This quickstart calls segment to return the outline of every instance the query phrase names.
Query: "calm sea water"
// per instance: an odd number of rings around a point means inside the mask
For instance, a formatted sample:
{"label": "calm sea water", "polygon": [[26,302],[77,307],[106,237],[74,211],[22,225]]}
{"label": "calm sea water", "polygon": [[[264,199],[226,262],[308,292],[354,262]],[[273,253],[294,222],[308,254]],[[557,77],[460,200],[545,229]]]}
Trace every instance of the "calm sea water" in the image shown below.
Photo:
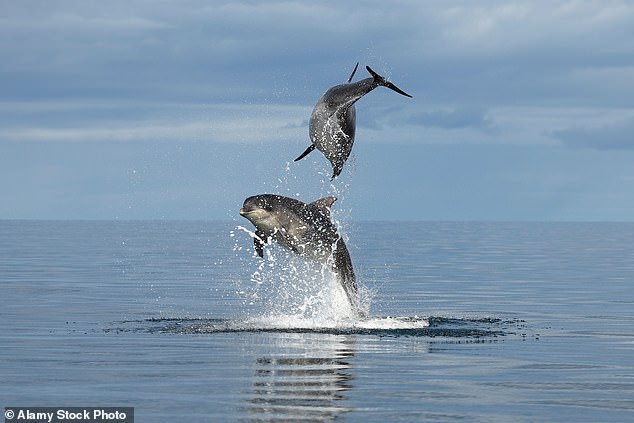
{"label": "calm sea water", "polygon": [[356,223],[345,230],[371,318],[359,322],[341,310],[341,293],[326,274],[274,248],[266,261],[253,257],[250,234],[238,227],[245,222],[174,222],[0,221],[0,406],[134,406],[137,422],[306,421],[394,422],[401,421],[536,422],[634,422],[634,223]]}

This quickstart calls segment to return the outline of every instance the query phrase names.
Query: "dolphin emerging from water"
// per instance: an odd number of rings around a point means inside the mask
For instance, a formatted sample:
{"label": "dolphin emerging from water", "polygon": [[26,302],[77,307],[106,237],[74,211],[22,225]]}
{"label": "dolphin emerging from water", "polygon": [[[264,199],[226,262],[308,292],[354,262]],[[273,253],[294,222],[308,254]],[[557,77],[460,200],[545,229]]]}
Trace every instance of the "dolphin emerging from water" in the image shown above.
{"label": "dolphin emerging from water", "polygon": [[309,124],[309,134],[312,144],[294,161],[299,161],[316,148],[321,151],[330,162],[333,168],[332,180],[341,173],[344,164],[351,152],[355,137],[356,123],[356,114],[354,103],[366,94],[379,86],[385,86],[404,96],[412,97],[378,74],[366,65],[366,69],[372,76],[353,83],[350,83],[358,67],[358,62],[346,83],[332,87],[323,94],[317,103],[312,113]]}
{"label": "dolphin emerging from water", "polygon": [[333,197],[325,197],[308,204],[292,198],[270,194],[263,194],[250,197],[246,199],[240,211],[240,215],[246,218],[254,224],[256,228],[254,243],[257,254],[262,258],[264,246],[273,241],[294,252],[299,255],[321,263],[329,263],[339,279],[352,306],[357,314],[362,315],[359,306],[358,292],[355,275],[349,253],[343,239],[339,235],[336,228],[330,218],[330,208],[337,198]]}

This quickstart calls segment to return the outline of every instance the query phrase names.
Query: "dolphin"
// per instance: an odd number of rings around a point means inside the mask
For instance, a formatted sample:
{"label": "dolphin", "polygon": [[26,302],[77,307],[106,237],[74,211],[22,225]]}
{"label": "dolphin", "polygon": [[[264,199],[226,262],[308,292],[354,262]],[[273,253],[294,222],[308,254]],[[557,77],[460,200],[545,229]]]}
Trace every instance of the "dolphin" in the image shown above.
{"label": "dolphin", "polygon": [[359,306],[358,292],[354,270],[349,253],[344,241],[339,235],[336,228],[330,218],[330,210],[336,198],[331,196],[322,198],[310,203],[305,203],[299,200],[279,195],[265,194],[247,197],[239,213],[253,223],[256,228],[254,243],[255,250],[259,256],[263,258],[263,248],[269,243],[274,241],[297,254],[317,262],[330,264],[342,285],[350,303],[357,314],[362,315]]}
{"label": "dolphin", "polygon": [[333,173],[331,180],[338,176],[341,172],[345,163],[351,152],[354,141],[356,128],[356,114],[354,103],[362,97],[377,87],[382,86],[389,88],[406,97],[412,97],[378,74],[368,66],[365,66],[371,77],[352,83],[351,82],[358,66],[358,62],[347,82],[330,88],[321,96],[313,110],[309,124],[309,133],[311,144],[295,161],[301,160],[316,148],[321,151],[330,162],[333,168]]}

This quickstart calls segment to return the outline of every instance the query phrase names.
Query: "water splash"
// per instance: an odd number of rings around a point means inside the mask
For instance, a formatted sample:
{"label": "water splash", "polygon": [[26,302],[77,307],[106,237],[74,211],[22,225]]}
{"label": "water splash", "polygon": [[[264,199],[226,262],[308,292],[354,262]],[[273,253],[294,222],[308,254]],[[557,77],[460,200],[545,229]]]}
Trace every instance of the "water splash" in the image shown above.
{"label": "water splash", "polygon": [[[264,250],[264,259],[259,258],[254,252],[246,253],[250,248],[244,247],[256,236],[253,230],[238,225],[231,235],[236,241],[234,249],[250,276],[237,282],[236,292],[243,300],[246,317],[201,327],[197,327],[195,331],[211,332],[228,331],[307,331],[345,333],[404,330],[416,330],[425,328],[430,324],[426,318],[418,317],[359,317],[351,305],[339,280],[328,265],[307,260],[275,244],[268,245]],[[360,306],[365,315],[368,316],[373,295],[371,291],[360,286]],[[235,236],[240,233],[247,236]]]}
{"label": "water splash", "polygon": [[[239,287],[245,298],[254,306],[256,302],[260,311],[256,314],[263,315],[281,315],[302,316],[306,318],[313,318],[317,316],[329,316],[333,319],[347,317],[354,314],[343,290],[335,274],[330,270],[328,264],[324,265],[307,260],[274,244],[269,244],[264,250],[264,255],[262,259],[251,253],[248,258],[243,260],[243,264],[250,270],[250,276]],[[237,227],[251,238],[255,237],[255,233],[243,227]],[[235,250],[243,254],[241,246],[236,245]],[[240,239],[237,243],[244,244]]]}

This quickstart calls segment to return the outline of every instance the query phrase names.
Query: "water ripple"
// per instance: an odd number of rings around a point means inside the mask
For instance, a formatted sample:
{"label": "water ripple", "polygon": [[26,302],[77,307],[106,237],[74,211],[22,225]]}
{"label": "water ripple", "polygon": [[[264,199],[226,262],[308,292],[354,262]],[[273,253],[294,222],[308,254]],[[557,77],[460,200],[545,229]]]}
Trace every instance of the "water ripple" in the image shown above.
{"label": "water ripple", "polygon": [[106,332],[136,332],[178,334],[207,334],[249,332],[278,333],[317,333],[337,335],[368,335],[398,337],[406,336],[413,337],[485,338],[492,338],[516,333],[510,329],[518,325],[520,321],[491,318],[475,318],[469,319],[438,317],[381,317],[359,320],[349,320],[326,322],[287,316],[276,316],[241,320],[202,318],[153,318],[119,322],[118,326],[106,329]]}

